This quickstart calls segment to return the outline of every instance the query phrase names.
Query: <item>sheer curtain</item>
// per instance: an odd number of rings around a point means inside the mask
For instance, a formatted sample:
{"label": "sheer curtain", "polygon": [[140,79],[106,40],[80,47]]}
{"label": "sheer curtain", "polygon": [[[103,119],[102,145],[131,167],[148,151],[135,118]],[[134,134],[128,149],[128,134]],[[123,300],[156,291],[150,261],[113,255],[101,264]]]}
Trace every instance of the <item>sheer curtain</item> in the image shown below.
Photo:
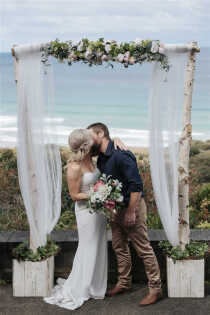
{"label": "sheer curtain", "polygon": [[[54,108],[53,103],[53,82],[52,65],[44,66],[41,59],[40,45],[30,45],[15,47],[15,54],[18,60],[17,75],[18,121],[18,133],[17,156],[19,183],[30,227],[30,231],[32,238],[34,247],[45,246],[47,235],[51,232],[59,218],[61,209],[61,194],[62,172],[61,161],[59,147],[55,144],[56,136],[55,126],[52,125]],[[52,132],[54,134],[52,141]]]}
{"label": "sheer curtain", "polygon": [[170,69],[168,73],[160,69],[158,63],[154,63],[152,75],[152,83],[149,101],[150,140],[149,153],[152,182],[157,206],[160,217],[162,223],[167,237],[170,243],[174,246],[179,245],[178,228],[179,228],[178,221],[179,214],[178,197],[178,169],[179,147],[179,139],[182,127],[182,112],[184,96],[184,84],[188,52],[175,52],[169,49],[166,53],[169,59]]}

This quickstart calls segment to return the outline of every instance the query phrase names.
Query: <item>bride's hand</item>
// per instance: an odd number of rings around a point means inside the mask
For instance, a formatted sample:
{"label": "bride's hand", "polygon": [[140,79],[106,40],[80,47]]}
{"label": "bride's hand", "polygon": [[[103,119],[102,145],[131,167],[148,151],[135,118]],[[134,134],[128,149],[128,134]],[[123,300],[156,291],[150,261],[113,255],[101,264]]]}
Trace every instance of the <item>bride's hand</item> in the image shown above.
{"label": "bride's hand", "polygon": [[120,148],[118,149],[124,150],[128,150],[127,146],[120,140],[120,138],[115,137],[114,139],[113,137],[114,145],[115,149]]}

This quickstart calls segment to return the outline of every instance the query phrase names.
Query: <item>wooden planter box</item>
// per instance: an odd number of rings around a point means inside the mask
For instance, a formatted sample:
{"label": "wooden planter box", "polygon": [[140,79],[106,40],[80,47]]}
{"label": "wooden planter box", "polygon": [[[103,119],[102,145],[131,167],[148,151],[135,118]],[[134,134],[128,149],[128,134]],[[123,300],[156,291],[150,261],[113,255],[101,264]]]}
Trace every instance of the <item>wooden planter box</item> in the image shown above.
{"label": "wooden planter box", "polygon": [[54,283],[54,256],[52,256],[47,259],[39,262],[25,261],[19,261],[13,258],[13,296],[20,297],[40,297],[49,296],[53,287]]}
{"label": "wooden planter box", "polygon": [[188,297],[193,298],[197,297],[199,298],[204,297],[204,259],[196,259],[176,260],[175,264],[170,257],[166,257],[167,261],[167,279],[168,293],[168,297]]}

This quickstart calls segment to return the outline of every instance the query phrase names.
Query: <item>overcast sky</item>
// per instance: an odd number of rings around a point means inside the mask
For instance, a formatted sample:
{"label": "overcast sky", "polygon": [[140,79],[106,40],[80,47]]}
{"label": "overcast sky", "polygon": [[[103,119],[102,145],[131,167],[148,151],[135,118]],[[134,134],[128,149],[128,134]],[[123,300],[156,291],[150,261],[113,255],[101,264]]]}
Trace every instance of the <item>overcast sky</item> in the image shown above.
{"label": "overcast sky", "polygon": [[144,39],[159,39],[164,42],[171,43],[182,43],[197,40],[200,46],[210,46],[210,0],[108,0],[104,1],[100,0],[0,0],[1,19],[0,36],[0,51],[9,51],[13,44],[21,44],[47,42],[56,38],[63,40],[77,40],[87,36],[90,39],[97,39],[100,37],[107,39],[115,39],[119,41],[129,41],[137,38]]}

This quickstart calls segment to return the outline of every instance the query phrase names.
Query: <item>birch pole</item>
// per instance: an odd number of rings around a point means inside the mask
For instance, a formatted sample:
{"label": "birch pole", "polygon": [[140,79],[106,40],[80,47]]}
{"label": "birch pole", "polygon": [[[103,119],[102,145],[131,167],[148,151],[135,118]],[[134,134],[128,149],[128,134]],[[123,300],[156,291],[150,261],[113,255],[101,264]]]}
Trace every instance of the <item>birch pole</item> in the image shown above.
{"label": "birch pole", "polygon": [[181,137],[179,143],[180,143],[179,160],[179,167],[178,169],[179,173],[179,177],[178,181],[179,189],[179,241],[181,250],[184,250],[186,244],[188,244],[190,239],[189,214],[189,158],[190,148],[192,137],[191,113],[192,105],[192,97],[194,78],[195,63],[195,59],[196,53],[200,51],[199,47],[197,46],[197,42],[191,42],[192,49],[189,53],[187,65],[185,82],[184,95],[183,118],[183,127]]}
{"label": "birch pole", "polygon": [[[37,185],[36,176],[34,172],[33,163],[33,155],[30,149],[30,145],[28,137],[28,135],[30,132],[30,126],[28,125],[27,112],[26,110],[25,115],[27,130],[25,137],[27,144],[28,165],[26,166],[28,173],[29,171],[30,184],[30,188],[29,186],[31,198],[33,206],[34,215],[36,215],[37,201],[37,188],[36,190]],[[12,54],[14,58],[14,68],[15,80],[17,86],[18,78],[18,59],[15,54],[15,50],[13,49],[18,45],[13,45],[12,50],[11,48]],[[31,229],[30,231],[30,249],[36,254],[37,248],[33,239]],[[37,221],[36,224],[38,224]]]}

